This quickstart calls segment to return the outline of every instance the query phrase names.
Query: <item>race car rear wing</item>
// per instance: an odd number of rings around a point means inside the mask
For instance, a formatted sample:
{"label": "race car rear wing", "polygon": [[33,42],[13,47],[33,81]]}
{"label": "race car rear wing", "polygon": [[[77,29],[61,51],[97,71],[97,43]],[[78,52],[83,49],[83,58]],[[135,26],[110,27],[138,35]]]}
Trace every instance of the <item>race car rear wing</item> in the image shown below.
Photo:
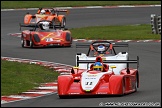
{"label": "race car rear wing", "polygon": [[[131,64],[136,63],[137,63],[137,71],[139,67],[139,58],[138,55],[136,60],[103,60],[103,63],[116,63],[114,64],[121,63],[127,63],[127,73],[129,74],[130,73],[129,66],[130,62]],[[95,60],[79,60],[79,58],[77,55],[77,61],[76,65],[78,65],[75,67],[78,67],[80,63],[88,63],[86,64],[91,63],[95,63]]]}
{"label": "race car rear wing", "polygon": [[[115,55],[117,54],[114,48],[115,47],[128,47],[128,43],[112,43],[109,41],[95,41],[90,44],[86,43],[76,43],[76,48],[88,48],[89,46],[89,49],[87,55],[88,56],[90,52],[92,46],[95,47],[96,47],[101,44],[104,44],[105,46],[106,48],[107,46],[106,50],[111,49],[111,54],[112,52],[113,51]],[[95,48],[94,49],[97,51]]]}
{"label": "race car rear wing", "polygon": [[52,11],[57,15],[59,15],[59,12],[66,12],[67,16],[69,14],[69,10],[63,9],[59,9],[53,8]]}
{"label": "race car rear wing", "polygon": [[[92,44],[86,43],[76,43],[76,48],[86,48],[90,46]],[[113,45],[113,47],[128,47],[128,43],[112,43]],[[105,46],[110,46],[108,44]],[[96,46],[98,45],[93,45]],[[103,42],[103,41],[102,40],[102,42]]]}
{"label": "race car rear wing", "polygon": [[30,27],[34,29],[34,28],[39,27],[35,24],[23,24],[19,23],[20,29],[21,32],[21,28],[24,27]]}
{"label": "race car rear wing", "polygon": [[[21,32],[21,28],[24,27],[30,27],[34,29],[32,30],[37,30],[35,29],[40,27],[36,24],[23,24],[19,23],[20,29]],[[50,28],[59,29],[65,28],[63,29],[66,30],[68,29],[63,27],[62,27],[59,25],[54,25],[56,26],[50,25]]]}
{"label": "race car rear wing", "polygon": [[61,12],[69,12],[69,10],[65,9],[60,9],[52,8],[56,11]]}

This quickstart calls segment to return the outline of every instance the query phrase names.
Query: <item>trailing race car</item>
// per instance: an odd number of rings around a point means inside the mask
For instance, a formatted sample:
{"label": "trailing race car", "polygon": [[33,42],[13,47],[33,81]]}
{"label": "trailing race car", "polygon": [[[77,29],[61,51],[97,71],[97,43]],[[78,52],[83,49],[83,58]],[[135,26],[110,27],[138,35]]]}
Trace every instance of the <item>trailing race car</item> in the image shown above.
{"label": "trailing race car", "polygon": [[47,20],[52,21],[53,25],[57,26],[57,25],[62,27],[64,28],[66,24],[66,19],[65,15],[59,15],[59,12],[64,12],[69,13],[69,11],[64,9],[48,8],[39,8],[36,14],[35,15],[29,14],[29,12],[25,15],[24,20],[24,24],[35,24],[40,21],[43,20]]}
{"label": "trailing race car", "polygon": [[72,38],[71,33],[70,31],[66,29],[62,29],[58,28],[54,25],[53,26],[52,21],[45,20],[41,20],[43,21],[40,21],[36,24],[32,25],[30,24],[28,25],[20,24],[20,30],[22,26],[23,27],[28,27],[31,29],[22,31],[21,36],[21,43],[22,47],[38,47],[55,46],[65,46],[70,47],[72,43]]}
{"label": "trailing race car", "polygon": [[[115,47],[128,47],[128,43],[112,43],[108,41],[95,41],[90,44],[76,43],[76,48],[85,48],[89,47],[88,52],[87,54],[83,53],[77,53],[76,58],[76,66],[77,64],[78,66],[77,61],[78,56],[80,60],[95,60],[96,58],[96,56],[98,56],[102,57],[103,60],[128,60],[128,52],[123,51],[121,52],[116,53],[114,46]],[[90,69],[91,63],[81,63],[83,64],[79,64],[79,68],[82,69]],[[119,68],[122,67],[120,68],[126,67],[126,64],[114,64],[110,63],[113,65],[114,65]],[[118,73],[118,69],[116,67],[114,70],[115,73]]]}
{"label": "trailing race car", "polygon": [[[75,67],[72,68],[71,73],[61,74],[58,77],[58,95],[60,98],[64,98],[76,96],[90,96],[107,95],[105,96],[112,95],[121,95],[128,94],[134,92],[136,92],[138,87],[139,87],[139,75],[138,71],[139,63],[139,58],[137,55],[137,60],[104,60],[99,56],[95,58],[97,59],[95,60],[80,60],[78,56],[77,59],[77,63],[79,64]],[[94,63],[92,64],[91,64],[90,69],[79,69],[78,65],[84,63]],[[116,64],[125,63],[127,64],[126,69],[123,65],[123,68],[119,68],[114,65],[109,65],[105,63],[112,63]],[[137,64],[137,68],[130,68],[129,65],[131,63],[135,63]],[[117,75],[114,71],[115,67],[116,69],[117,67],[119,75],[118,73]]]}

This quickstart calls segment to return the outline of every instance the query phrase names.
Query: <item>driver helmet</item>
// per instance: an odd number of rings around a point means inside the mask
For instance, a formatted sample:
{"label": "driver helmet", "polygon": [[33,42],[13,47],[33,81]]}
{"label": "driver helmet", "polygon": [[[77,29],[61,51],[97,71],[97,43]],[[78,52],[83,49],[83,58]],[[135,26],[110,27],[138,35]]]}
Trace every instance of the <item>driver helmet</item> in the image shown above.
{"label": "driver helmet", "polygon": [[44,30],[49,30],[49,22],[42,22],[41,25],[41,29]]}
{"label": "driver helmet", "polygon": [[105,50],[105,46],[101,45],[99,47],[98,45],[97,51],[101,54],[103,54]]}
{"label": "driver helmet", "polygon": [[102,71],[103,70],[103,66],[102,66],[101,62],[95,62],[94,67],[93,65],[93,70]]}
{"label": "driver helmet", "polygon": [[45,10],[41,10],[40,14],[45,14]]}

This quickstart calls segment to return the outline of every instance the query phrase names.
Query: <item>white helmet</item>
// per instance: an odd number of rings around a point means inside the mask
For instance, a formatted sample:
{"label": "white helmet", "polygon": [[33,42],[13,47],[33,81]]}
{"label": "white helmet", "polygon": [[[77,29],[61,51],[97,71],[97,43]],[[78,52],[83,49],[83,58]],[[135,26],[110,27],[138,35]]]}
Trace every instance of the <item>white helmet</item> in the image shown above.
{"label": "white helmet", "polygon": [[98,52],[102,54],[105,50],[105,46],[101,45],[99,46],[98,47]]}
{"label": "white helmet", "polygon": [[49,30],[49,22],[42,22],[41,25],[42,23],[42,28],[41,29],[45,30]]}
{"label": "white helmet", "polygon": [[45,14],[45,10],[41,10],[40,14]]}

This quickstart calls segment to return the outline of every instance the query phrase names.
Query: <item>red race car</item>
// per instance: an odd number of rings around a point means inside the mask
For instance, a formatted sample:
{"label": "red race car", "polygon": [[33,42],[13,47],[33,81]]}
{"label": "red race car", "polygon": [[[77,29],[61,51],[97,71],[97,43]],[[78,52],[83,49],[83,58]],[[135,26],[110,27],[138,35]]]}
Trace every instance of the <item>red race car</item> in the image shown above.
{"label": "red race car", "polygon": [[36,14],[34,15],[30,14],[29,12],[25,15],[24,20],[24,24],[35,24],[40,21],[43,20],[47,20],[52,21],[52,22],[55,26],[57,25],[63,27],[65,27],[66,23],[66,19],[65,15],[59,15],[60,12],[66,12],[68,15],[69,11],[64,9],[48,8],[39,8]]}
{"label": "red race car", "polygon": [[20,29],[21,31],[21,27],[27,27],[31,29],[27,30],[23,30],[21,34],[21,43],[22,47],[38,47],[55,46],[64,46],[71,47],[72,42],[72,38],[71,33],[70,31],[64,28],[65,29],[58,28],[52,24],[52,21],[42,20],[41,22],[40,20],[37,24],[31,25],[32,24],[26,25],[28,24],[23,25],[25,24],[20,24]]}
{"label": "red race car", "polygon": [[[80,69],[77,66],[72,68],[71,73],[63,73],[58,76],[58,95],[60,98],[64,98],[76,96],[85,96],[112,95],[122,95],[130,93],[137,91],[137,89],[139,86],[139,79],[138,66],[139,58],[137,55],[137,60],[102,60],[102,59],[99,55],[94,62],[94,60],[79,60],[79,56],[77,60],[78,65],[80,63],[95,63],[93,64],[92,64],[89,70],[85,69]],[[111,64],[119,64],[117,63],[123,64],[123,63],[127,64],[127,68],[124,67],[122,70],[120,66],[119,68]],[[130,68],[129,65],[131,63],[136,63],[137,65],[137,69],[133,68]],[[115,74],[113,71],[114,68],[118,68],[120,74]],[[112,65],[108,65],[104,63],[109,63]]]}

